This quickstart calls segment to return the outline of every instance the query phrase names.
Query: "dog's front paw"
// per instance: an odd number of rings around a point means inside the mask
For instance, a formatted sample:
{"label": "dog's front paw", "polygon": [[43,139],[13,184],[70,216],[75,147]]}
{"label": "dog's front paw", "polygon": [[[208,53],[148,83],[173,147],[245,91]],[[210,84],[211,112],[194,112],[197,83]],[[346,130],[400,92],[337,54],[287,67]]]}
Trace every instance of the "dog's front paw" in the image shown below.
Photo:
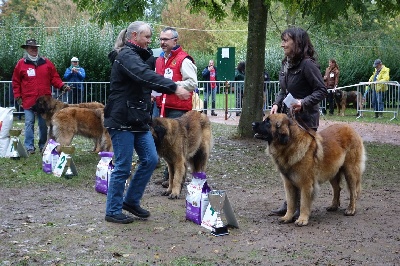
{"label": "dog's front paw", "polygon": [[295,225],[300,226],[304,226],[308,225],[308,218],[304,218],[300,216],[295,222]]}
{"label": "dog's front paw", "polygon": [[288,215],[286,215],[280,218],[278,218],[278,221],[281,223],[292,223],[293,221],[293,217]]}
{"label": "dog's front paw", "polygon": [[180,195],[179,194],[171,193],[168,198],[171,199],[179,199],[180,197]]}
{"label": "dog's front paw", "polygon": [[354,210],[356,209],[349,208],[345,210],[344,215],[347,216],[354,216],[356,211]]}

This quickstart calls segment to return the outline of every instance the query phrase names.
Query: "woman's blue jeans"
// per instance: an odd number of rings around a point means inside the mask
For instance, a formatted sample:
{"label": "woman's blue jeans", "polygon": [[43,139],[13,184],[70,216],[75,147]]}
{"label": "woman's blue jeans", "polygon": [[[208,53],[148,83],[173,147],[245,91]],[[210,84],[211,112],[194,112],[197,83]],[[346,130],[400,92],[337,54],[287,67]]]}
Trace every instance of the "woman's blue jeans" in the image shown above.
{"label": "woman's blue jeans", "polygon": [[[158,162],[158,156],[156,150],[154,141],[150,131],[144,132],[131,132],[112,129],[107,129],[111,136],[114,153],[114,170],[112,171],[107,194],[106,215],[116,215],[122,213],[122,204],[124,202],[130,205],[139,205],[145,189]],[[135,171],[125,194],[124,193],[126,181],[131,174],[133,152],[134,148],[139,158],[139,164]]]}
{"label": "woman's blue jeans", "polygon": [[[32,110],[28,109],[24,109],[25,119],[25,138],[24,145],[27,151],[28,150],[35,150],[34,141],[34,132],[35,118],[35,114]],[[39,114],[38,117],[38,124],[39,130],[38,134],[39,138],[39,141],[38,145],[40,150],[42,150],[47,140],[47,127],[46,122]]]}

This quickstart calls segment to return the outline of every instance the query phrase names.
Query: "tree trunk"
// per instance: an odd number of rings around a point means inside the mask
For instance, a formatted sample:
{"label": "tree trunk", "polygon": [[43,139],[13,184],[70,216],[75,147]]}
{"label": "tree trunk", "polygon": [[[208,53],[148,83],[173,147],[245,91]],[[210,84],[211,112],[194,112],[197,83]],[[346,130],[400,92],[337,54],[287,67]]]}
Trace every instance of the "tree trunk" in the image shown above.
{"label": "tree trunk", "polygon": [[265,61],[266,30],[267,24],[267,18],[270,2],[263,0],[248,0],[248,8],[249,14],[253,14],[248,18],[248,28],[247,51],[244,90],[243,105],[238,127],[238,133],[240,137],[248,138],[254,136],[251,125],[253,121],[258,121],[262,120],[263,114],[263,89]]}

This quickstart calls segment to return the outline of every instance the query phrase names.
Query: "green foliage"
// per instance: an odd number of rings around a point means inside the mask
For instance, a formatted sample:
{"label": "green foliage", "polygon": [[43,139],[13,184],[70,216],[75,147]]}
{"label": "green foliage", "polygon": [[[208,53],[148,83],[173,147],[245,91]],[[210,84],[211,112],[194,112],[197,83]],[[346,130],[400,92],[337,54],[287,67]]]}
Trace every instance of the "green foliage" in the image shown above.
{"label": "green foliage", "polygon": [[71,58],[74,56],[78,57],[80,61],[80,65],[85,68],[87,75],[85,81],[105,81],[109,80],[110,69],[111,65],[107,58],[108,54],[112,49],[118,30],[108,26],[102,29],[98,25],[82,21],[80,21],[71,26],[60,26],[56,33],[48,37],[46,55],[53,60],[53,62],[57,67],[59,74],[63,75],[65,68],[69,66]]}
{"label": "green foliage", "polygon": [[[71,57],[76,56],[80,59],[81,66],[85,68],[87,73],[87,81],[108,81],[111,66],[107,58],[108,53],[112,48],[117,34],[122,27],[106,26],[102,28],[95,24],[82,20],[71,24],[66,21],[60,21],[60,26],[55,29],[50,29],[43,26],[28,28],[23,27],[23,23],[15,16],[11,16],[3,20],[2,28],[0,28],[0,43],[2,48],[0,52],[0,79],[5,80],[11,80],[12,72],[17,61],[22,57],[24,50],[19,47],[28,38],[36,38],[41,45],[40,53],[53,61],[62,77],[66,68],[69,66]],[[398,20],[390,20],[391,27],[385,27],[386,20],[382,17],[374,15],[374,19],[378,22],[372,24],[365,18],[366,24],[371,26],[372,32],[365,30],[358,31],[356,22],[362,17],[352,16],[352,23],[346,21],[332,23],[330,27],[312,27],[309,32],[318,54],[318,58],[321,68],[321,72],[324,72],[330,58],[335,58],[339,65],[341,72],[339,85],[344,86],[368,80],[373,71],[372,64],[374,59],[378,58],[382,59],[385,65],[391,69],[390,74],[392,80],[400,81],[400,69],[398,65],[400,58],[397,37],[400,33]],[[283,53],[280,44],[280,31],[268,30],[265,52],[265,67],[271,76],[271,80],[277,80]],[[203,52],[192,50],[188,51],[195,59],[198,70],[198,79],[202,80],[201,72],[211,59],[216,60],[216,47],[211,47],[212,53]],[[246,60],[246,42],[241,46],[239,39],[235,37],[236,45],[236,64],[242,60]],[[151,46],[156,49],[159,43],[155,42]],[[274,13],[280,14],[275,8]],[[229,34],[224,39],[230,39]]]}
{"label": "green foliage", "polygon": [[93,0],[73,0],[73,2],[77,4],[78,10],[85,10],[89,12],[92,16],[92,21],[97,22],[100,26],[104,26],[106,22],[110,22],[112,24],[117,25],[123,22],[131,22],[143,17],[146,10],[150,10],[155,1],[137,0],[126,0],[122,1],[118,0],[103,1]]}
{"label": "green foliage", "polygon": [[[355,84],[365,81],[368,81],[374,70],[372,66],[374,60],[380,58],[386,66],[390,68],[390,76],[392,81],[400,81],[400,68],[398,68],[398,64],[400,57],[396,50],[400,49],[399,45],[396,41],[395,35],[390,35],[386,37],[379,38],[379,40],[369,38],[361,39],[355,39],[351,45],[344,44],[334,41],[323,32],[312,29],[309,32],[311,40],[313,43],[317,52],[317,58],[321,69],[321,73],[325,73],[325,70],[328,66],[329,59],[334,58],[338,63],[340,70],[339,86],[343,86]],[[280,63],[283,57],[283,52],[280,46],[280,36],[277,34],[270,34],[267,43],[265,52],[266,54],[265,66],[269,73],[272,80],[278,80],[280,67]]]}
{"label": "green foliage", "polygon": [[16,63],[24,55],[24,49],[19,47],[28,39],[33,37],[41,46],[39,51],[40,55],[49,58],[55,65],[60,76],[63,77],[66,68],[70,66],[70,61],[73,56],[77,56],[80,60],[80,65],[85,68],[87,75],[86,81],[108,81],[111,65],[107,57],[113,46],[116,36],[120,29],[108,26],[101,29],[97,24],[93,24],[85,21],[77,21],[74,25],[69,25],[65,22],[61,22],[61,26],[56,29],[58,30],[49,29],[41,25],[37,27],[26,28],[17,26],[21,23],[16,16],[5,19],[3,23],[4,27],[0,29],[0,45],[4,48],[0,50],[0,78],[3,80],[11,80],[12,73]]}

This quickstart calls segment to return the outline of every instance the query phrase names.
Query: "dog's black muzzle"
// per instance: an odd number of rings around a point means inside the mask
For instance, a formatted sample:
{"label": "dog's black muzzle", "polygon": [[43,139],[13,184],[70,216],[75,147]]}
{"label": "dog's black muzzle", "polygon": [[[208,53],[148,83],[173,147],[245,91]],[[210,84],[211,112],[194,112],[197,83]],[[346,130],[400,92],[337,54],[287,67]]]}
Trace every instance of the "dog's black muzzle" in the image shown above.
{"label": "dog's black muzzle", "polygon": [[263,140],[268,141],[271,139],[265,133],[263,129],[262,128],[262,124],[266,122],[253,122],[252,125],[253,132],[255,133],[254,135],[254,139],[255,138]]}

